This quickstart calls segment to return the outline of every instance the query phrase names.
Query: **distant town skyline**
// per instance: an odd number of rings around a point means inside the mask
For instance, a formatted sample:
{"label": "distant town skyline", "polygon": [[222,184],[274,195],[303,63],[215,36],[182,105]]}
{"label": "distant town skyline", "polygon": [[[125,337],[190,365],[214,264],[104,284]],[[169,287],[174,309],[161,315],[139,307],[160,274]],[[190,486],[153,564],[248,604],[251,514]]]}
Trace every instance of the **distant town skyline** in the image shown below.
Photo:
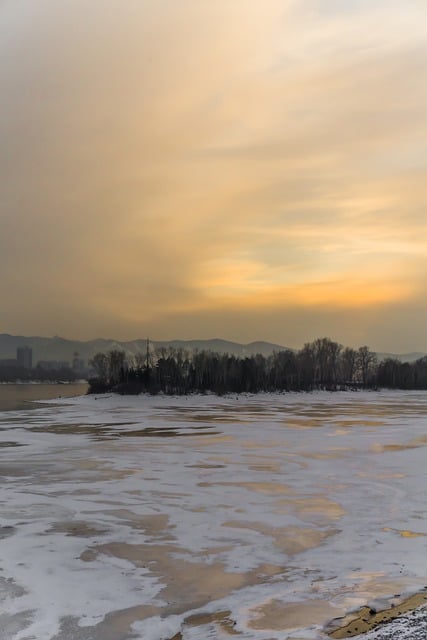
{"label": "distant town skyline", "polygon": [[99,337],[131,340],[148,336],[156,340],[221,338],[242,343],[263,340],[296,348],[322,335],[352,347],[367,344],[376,352],[427,352],[427,215],[427,6],[420,0],[346,0],[206,0],[147,0],[141,3],[124,0],[23,0],[0,2],[0,135],[2,142],[0,220],[0,334],[62,336],[83,341]]}

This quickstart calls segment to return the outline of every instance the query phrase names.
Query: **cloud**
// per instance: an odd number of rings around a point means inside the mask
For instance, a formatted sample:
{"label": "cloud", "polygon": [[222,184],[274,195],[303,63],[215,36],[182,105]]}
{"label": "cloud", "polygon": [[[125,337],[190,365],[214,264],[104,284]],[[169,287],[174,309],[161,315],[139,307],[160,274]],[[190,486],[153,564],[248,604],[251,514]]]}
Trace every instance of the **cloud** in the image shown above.
{"label": "cloud", "polygon": [[[195,0],[136,2],[132,0],[25,1],[0,4],[0,118],[2,202],[0,247],[2,330],[66,334],[83,337],[104,334],[126,337],[150,330],[153,337],[192,335],[225,335],[244,316],[247,336],[286,342],[292,328],[284,321],[281,331],[268,329],[268,319],[291,313],[301,327],[318,324],[319,334],[327,332],[321,318],[346,317],[348,340],[361,332],[378,340],[381,334],[372,319],[390,308],[424,306],[426,254],[425,192],[426,166],[424,154],[427,117],[426,11],[420,2],[362,2],[242,0],[201,3]],[[408,315],[398,310],[396,319],[406,326]],[[358,329],[349,319],[358,308]]]}

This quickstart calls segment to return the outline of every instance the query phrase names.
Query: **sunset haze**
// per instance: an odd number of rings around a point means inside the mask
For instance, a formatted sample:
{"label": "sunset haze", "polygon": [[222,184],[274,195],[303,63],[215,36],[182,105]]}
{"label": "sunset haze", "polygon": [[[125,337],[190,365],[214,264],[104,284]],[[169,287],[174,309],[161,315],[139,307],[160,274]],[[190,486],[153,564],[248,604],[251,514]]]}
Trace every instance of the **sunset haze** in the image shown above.
{"label": "sunset haze", "polygon": [[423,0],[346,0],[20,0],[0,0],[0,271],[0,333],[49,336],[54,334],[84,340],[101,336],[125,340],[149,336],[155,340],[220,338],[242,342],[265,340],[295,347],[324,334],[351,347],[366,344],[381,352],[427,351],[427,6]]}

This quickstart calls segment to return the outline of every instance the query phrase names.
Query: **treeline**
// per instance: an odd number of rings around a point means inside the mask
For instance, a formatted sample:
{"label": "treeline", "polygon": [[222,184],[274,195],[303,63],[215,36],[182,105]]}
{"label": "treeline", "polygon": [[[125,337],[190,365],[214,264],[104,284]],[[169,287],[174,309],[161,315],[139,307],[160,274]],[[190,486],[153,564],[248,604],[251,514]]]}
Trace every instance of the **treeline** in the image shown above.
{"label": "treeline", "polygon": [[379,364],[377,372],[377,385],[381,387],[405,389],[423,390],[427,390],[427,355],[411,363],[403,363],[396,359],[386,359]]}
{"label": "treeline", "polygon": [[276,352],[267,357],[260,355],[241,357],[208,351],[187,352],[181,349],[163,348],[154,353],[138,354],[129,360],[123,351],[114,350],[107,353],[99,353],[89,362],[96,374],[89,382],[89,393],[115,390],[120,393],[151,393],[180,394],[212,392],[219,394],[232,392],[239,393],[251,393],[273,391],[308,391],[318,389],[330,390],[385,387],[404,388],[427,388],[427,357],[411,364],[389,359],[378,364],[375,353],[366,346],[355,349],[344,347],[328,338],[322,338],[306,344],[300,351],[286,350]]}

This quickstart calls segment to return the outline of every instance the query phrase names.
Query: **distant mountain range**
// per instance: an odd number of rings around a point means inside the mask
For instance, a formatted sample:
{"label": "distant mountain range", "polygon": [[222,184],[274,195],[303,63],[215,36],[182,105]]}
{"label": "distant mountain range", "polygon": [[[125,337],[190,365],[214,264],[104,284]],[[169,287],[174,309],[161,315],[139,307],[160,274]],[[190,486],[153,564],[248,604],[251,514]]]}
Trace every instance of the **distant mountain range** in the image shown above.
{"label": "distant mountain range", "polygon": [[[139,339],[132,341],[119,341],[111,339],[96,339],[88,341],[70,340],[56,336],[52,338],[17,336],[6,334],[0,334],[0,359],[9,358],[15,358],[17,348],[21,346],[30,346],[33,351],[33,364],[39,360],[72,361],[75,353],[86,362],[98,352],[105,352],[116,349],[125,351],[127,355],[133,355],[137,353],[146,353],[146,339]],[[283,346],[266,342],[259,341],[248,344],[241,344],[219,339],[210,340],[192,340],[150,341],[150,350],[166,347],[181,348],[188,351],[201,350],[209,350],[221,353],[228,353],[238,356],[248,356],[260,353],[267,356],[276,351],[286,349]]]}
{"label": "distant mountain range", "polygon": [[[76,353],[86,362],[98,352],[106,352],[113,349],[124,350],[128,356],[138,353],[146,353],[146,339],[141,339],[130,341],[118,341],[111,339],[96,339],[88,341],[70,340],[56,336],[52,338],[17,336],[6,334],[0,334],[0,359],[15,358],[17,347],[22,346],[30,346],[33,351],[33,364],[40,360],[71,361]],[[150,348],[155,349],[163,347],[181,348],[190,351],[197,350],[208,350],[220,353],[227,353],[241,357],[259,354],[267,356],[274,352],[286,349],[287,347],[269,342],[259,341],[244,344],[218,339],[208,340],[190,340],[150,341]],[[379,360],[389,357],[396,358],[403,362],[412,362],[427,354],[415,352],[403,354],[377,353]]]}

